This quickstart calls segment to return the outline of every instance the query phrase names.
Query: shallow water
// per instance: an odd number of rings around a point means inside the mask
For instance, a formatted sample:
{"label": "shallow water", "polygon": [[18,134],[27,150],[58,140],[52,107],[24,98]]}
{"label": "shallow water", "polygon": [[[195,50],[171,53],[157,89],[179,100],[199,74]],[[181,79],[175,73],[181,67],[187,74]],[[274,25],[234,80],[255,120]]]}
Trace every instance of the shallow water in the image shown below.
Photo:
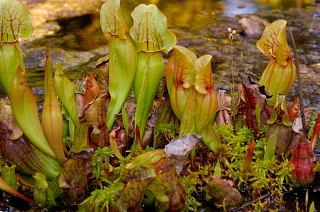
{"label": "shallow water", "polygon": [[[311,4],[312,0],[302,1],[299,5],[299,0],[221,0],[223,1],[215,0],[127,0],[122,2],[122,6],[126,8],[129,12],[137,5],[140,3],[156,3],[159,8],[167,17],[168,25],[171,29],[180,29],[186,28],[190,30],[195,34],[199,33],[203,29],[215,23],[217,18],[222,16],[231,17],[241,14],[251,14],[260,11],[271,12],[279,10],[287,10],[291,8],[303,8]],[[61,42],[57,42],[53,45],[64,48],[78,50],[88,50],[93,49],[106,43],[107,42],[101,31],[99,21],[99,14],[90,14],[78,17],[60,20],[59,25],[63,28],[55,35]],[[228,24],[227,20],[225,24]]]}
{"label": "shallow water", "polygon": [[[300,66],[302,75],[303,89],[305,96],[304,104],[320,110],[320,88],[319,84],[320,76],[320,3],[314,0],[212,0],[128,0],[121,2],[123,6],[131,10],[137,3],[156,3],[161,10],[167,17],[169,27],[177,36],[179,44],[190,48],[198,55],[209,54],[213,56],[213,69],[216,89],[230,90],[232,82],[232,72],[236,75],[240,72],[250,75],[257,80],[268,62],[268,58],[263,56],[256,47],[255,43],[259,38],[250,38],[245,36],[238,22],[244,14],[253,14],[270,22],[280,18],[288,20],[288,29],[292,30],[295,37],[300,58]],[[95,61],[108,52],[107,40],[100,29],[99,13],[89,14],[77,17],[65,18],[54,21],[61,28],[56,33],[34,41],[23,43],[23,48],[29,84],[33,87],[41,87],[43,83],[43,74],[45,46],[47,45],[53,48],[54,63],[62,63],[66,73],[72,80],[81,77],[93,69]],[[235,28],[238,33],[232,44],[227,38],[227,27]],[[37,3],[42,3],[46,0],[23,0],[31,7],[37,7]],[[292,100],[296,95],[294,88],[289,96]],[[4,93],[0,91],[0,95]]]}
{"label": "shallow water", "polygon": [[[243,35],[242,29],[238,22],[243,14],[253,14],[270,22],[280,18],[288,19],[288,28],[293,30],[300,56],[304,91],[307,97],[304,101],[304,105],[315,107],[320,110],[320,89],[318,81],[320,80],[320,26],[320,5],[314,0],[195,0],[129,0],[122,1],[122,5],[130,10],[139,3],[156,3],[160,9],[167,17],[169,27],[177,36],[179,44],[190,48],[199,56],[203,54],[211,54],[213,58],[213,69],[216,89],[230,90],[232,81],[231,73],[237,74],[239,71],[258,79],[269,60],[259,52],[255,45],[257,38],[249,38]],[[55,50],[53,55],[55,63],[62,63],[66,73],[71,79],[82,77],[93,68],[95,61],[108,52],[107,41],[100,28],[99,13],[94,13],[55,21],[60,28],[55,34],[30,42],[23,43],[23,47],[29,83],[34,87],[41,87],[43,83],[44,51],[44,46],[48,45]],[[232,44],[227,38],[227,27],[236,28],[238,33]],[[46,0],[24,0],[31,8],[37,7],[37,3],[42,3]],[[296,95],[294,88],[290,95],[292,99]],[[0,95],[4,93],[0,91]]]}
{"label": "shallow water", "polygon": [[[309,6],[315,4],[316,0],[199,0],[127,0],[122,2],[122,6],[132,10],[134,6],[140,3],[156,3],[160,9],[167,17],[169,28],[177,34],[178,43],[191,48],[199,55],[206,53],[213,55],[214,70],[218,75],[216,78],[218,87],[228,89],[226,83],[230,83],[230,60],[235,60],[236,65],[240,65],[240,70],[234,71],[242,71],[259,76],[267,61],[259,52],[255,50],[254,44],[257,39],[248,39],[242,36],[238,36],[234,43],[233,49],[230,48],[230,42],[226,41],[227,35],[226,30],[229,26],[240,30],[238,22],[240,14],[250,14],[254,13],[271,21],[277,18],[295,19],[294,15],[287,18],[285,12],[289,11],[293,8],[304,8]],[[30,77],[29,81],[32,86],[37,87],[42,85],[43,71],[43,59],[44,51],[39,51],[38,47],[42,47],[48,45],[52,48],[58,48],[63,51],[57,51],[57,58],[55,62],[65,63],[65,68],[72,79],[82,76],[93,68],[93,63],[101,56],[107,53],[107,40],[101,31],[99,21],[99,14],[89,14],[78,17],[56,20],[61,29],[57,33],[32,42],[24,45],[26,68],[30,70],[28,73]],[[313,41],[313,35],[306,33],[302,36],[298,35],[297,44],[299,49],[303,49],[303,54],[308,56],[311,51],[314,64],[320,60],[316,58],[320,48],[318,44],[319,36]],[[31,9],[47,0],[23,0]],[[79,52],[79,57],[69,57],[64,55],[75,54]],[[246,55],[247,51],[257,55]],[[314,17],[314,19],[319,19],[319,14]],[[258,60],[262,62],[254,64]],[[307,90],[314,90],[312,87]],[[231,50],[234,54],[229,54]],[[90,58],[87,60],[83,57]],[[66,65],[70,63],[73,65]]]}

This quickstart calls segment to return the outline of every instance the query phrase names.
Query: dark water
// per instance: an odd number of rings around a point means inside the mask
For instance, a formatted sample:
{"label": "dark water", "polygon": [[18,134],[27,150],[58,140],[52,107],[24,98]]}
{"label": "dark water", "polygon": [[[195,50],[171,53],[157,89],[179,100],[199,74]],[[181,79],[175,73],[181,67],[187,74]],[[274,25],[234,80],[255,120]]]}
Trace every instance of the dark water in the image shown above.
{"label": "dark water", "polygon": [[[287,10],[291,8],[302,8],[314,3],[316,0],[126,0],[121,3],[123,7],[127,8],[129,12],[136,6],[141,3],[155,3],[159,8],[167,17],[168,26],[172,29],[176,29],[187,28],[196,34],[204,28],[209,27],[216,21],[216,18],[220,16],[233,17],[240,14],[251,14],[259,11],[272,12],[280,10]],[[101,31],[99,21],[99,14],[89,14],[84,16],[61,20],[58,23],[62,26],[62,30],[58,32],[58,34],[49,38],[49,40],[54,37],[59,39],[52,44],[66,49],[81,50],[87,51],[108,43]],[[43,40],[43,44],[47,42]]]}
{"label": "dark water", "polygon": [[[169,28],[176,33],[179,43],[191,48],[199,55],[205,53],[220,54],[225,47],[224,40],[227,36],[225,32],[228,26],[235,27],[238,20],[235,16],[246,13],[252,14],[261,11],[270,14],[276,13],[279,11],[286,11],[291,8],[303,8],[315,3],[315,0],[126,0],[122,2],[122,6],[131,10],[140,3],[155,3],[167,17]],[[67,51],[95,52],[89,62],[84,64],[80,64],[70,69],[67,65],[66,71],[73,79],[82,76],[93,67],[87,65],[95,60],[107,52],[107,40],[100,29],[99,14],[90,14],[69,19],[57,20],[62,29],[54,35],[48,36],[43,39],[33,42],[25,47],[26,49],[32,47],[42,47],[48,45],[53,48],[60,48]],[[32,70],[28,72],[30,77],[29,80],[31,85],[36,87],[42,84],[43,73],[43,53],[39,54],[34,54],[30,57],[25,57],[26,68]],[[42,3],[46,0],[23,0],[23,2],[32,7],[38,3]],[[211,39],[213,31],[221,36],[219,37],[214,37],[214,40]],[[298,40],[298,46],[310,38]],[[213,52],[213,46],[218,47],[218,51]],[[262,68],[258,66],[251,69],[258,70]],[[37,66],[38,61],[42,61],[41,64]],[[103,53],[95,54],[98,50]],[[61,62],[61,58],[56,62]],[[226,79],[221,78],[222,82]],[[225,78],[230,82],[228,77]],[[218,27],[215,31],[214,27]],[[260,71],[252,71],[256,73]],[[62,58],[64,56],[58,55]],[[219,72],[219,66],[217,71]],[[68,61],[63,62],[68,63]]]}
{"label": "dark water", "polygon": [[315,1],[311,0],[255,0],[251,1],[243,0],[223,0],[223,1],[226,6],[225,10],[224,10],[223,14],[227,16],[232,16],[245,13],[253,13],[259,10],[269,11],[278,10],[285,10],[291,8],[300,8],[304,7],[313,3],[315,3]]}

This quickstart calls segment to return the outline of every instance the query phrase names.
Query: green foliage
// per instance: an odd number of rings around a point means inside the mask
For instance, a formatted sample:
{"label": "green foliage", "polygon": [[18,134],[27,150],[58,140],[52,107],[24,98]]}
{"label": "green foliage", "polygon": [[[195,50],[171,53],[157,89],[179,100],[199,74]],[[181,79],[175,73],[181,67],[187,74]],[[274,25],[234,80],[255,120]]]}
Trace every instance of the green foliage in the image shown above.
{"label": "green foliage", "polygon": [[1,45],[0,50],[0,82],[4,89],[8,95],[10,91],[10,87],[16,72],[18,66],[22,66],[24,68],[22,53],[18,40],[20,38],[26,39],[31,35],[33,31],[32,22],[32,18],[30,13],[19,1],[15,0],[2,0],[0,3],[1,12],[0,10],[1,24],[1,29],[0,27],[1,34],[0,43]]}
{"label": "green foliage", "polygon": [[0,54],[0,82],[4,89],[7,95],[9,95],[10,91],[10,87],[16,73],[17,67],[19,66],[23,67],[23,71],[24,69],[24,65],[21,47],[20,47],[19,43],[14,43],[16,44],[2,44]]}
{"label": "green foliage", "polygon": [[112,152],[110,148],[105,147],[94,152],[92,163],[94,168],[95,178],[101,182],[103,180],[108,186],[102,189],[93,191],[90,197],[85,200],[81,205],[82,210],[90,208],[94,208],[94,211],[107,211],[112,208],[122,211],[129,209],[138,209],[144,197],[145,192],[149,192],[157,203],[156,206],[162,210],[166,210],[171,207],[176,208],[174,207],[182,208],[184,201],[184,191],[182,185],[179,183],[177,174],[174,166],[167,170],[167,167],[175,161],[168,158],[163,150],[147,151],[136,157],[129,156],[124,159],[119,166],[121,174],[117,176],[119,178],[108,181],[102,176],[108,171],[113,174],[119,170],[112,169],[106,170],[106,168],[110,167],[109,158],[112,157]]}
{"label": "green foliage", "polygon": [[163,75],[165,68],[164,64],[164,60],[161,52],[151,53],[142,52],[138,54],[138,58],[136,74],[134,81],[134,89],[136,97],[136,103],[137,101],[135,116],[135,124],[139,131],[141,140],[144,134],[145,126],[149,116],[150,109],[160,83],[161,78]]}
{"label": "green foliage", "polygon": [[32,92],[31,88],[27,85],[26,80],[25,72],[20,65],[17,70],[11,85],[10,92],[10,100],[12,111],[16,121],[21,128],[25,135],[29,138],[33,145],[34,145],[42,151],[50,156],[54,158],[56,157],[53,151],[46,138],[40,122],[36,100],[34,95]]}
{"label": "green foliage", "polygon": [[165,15],[158,9],[156,5],[152,4],[149,5],[141,4],[135,8],[131,14],[134,22],[132,27],[130,29],[130,34],[137,44],[137,48],[139,52],[157,52],[162,51],[168,53],[176,43],[176,37],[174,33],[170,32],[167,28],[167,21]]}
{"label": "green foliage", "polygon": [[313,170],[315,172],[320,172],[320,163],[318,162],[317,162]]}
{"label": "green foliage", "polygon": [[35,184],[34,191],[33,195],[36,202],[38,204],[42,207],[51,207],[56,205],[55,198],[51,188],[48,183],[45,175],[39,172],[38,172],[33,176]]}
{"label": "green foliage", "polygon": [[121,190],[125,184],[121,183],[115,183],[117,184],[112,184],[102,189],[97,189],[90,193],[92,194],[80,204],[79,212],[91,211],[96,212],[107,212],[112,211],[112,205],[113,207],[116,203],[116,199],[115,192]]}
{"label": "green foliage", "polygon": [[61,105],[54,90],[53,83],[53,69],[52,58],[50,54],[49,50],[47,50],[46,58],[45,71],[44,87],[45,91],[45,99],[43,104],[42,119],[42,126],[46,137],[48,142],[52,149],[55,154],[56,158],[61,162],[62,162],[66,159],[64,154],[63,133],[63,120],[61,108]]}
{"label": "green foliage", "polygon": [[5,182],[6,181],[11,186],[15,189],[19,188],[18,187],[17,181],[16,177],[15,172],[16,165],[14,165],[10,167],[8,166],[3,166],[2,168],[1,175]]}
{"label": "green foliage", "polygon": [[57,65],[55,71],[53,80],[54,84],[54,88],[57,95],[64,106],[75,126],[77,126],[80,124],[79,121],[77,114],[75,96],[75,86],[64,74],[61,65]]}
{"label": "green foliage", "polygon": [[232,162],[232,163],[241,161],[243,159],[243,155],[246,151],[249,140],[253,137],[253,134],[251,130],[246,127],[242,128],[239,129],[236,134],[234,134],[233,129],[233,127],[229,125],[217,125],[215,126],[214,127],[214,132],[220,145],[220,148],[219,153],[220,151],[219,157],[221,157],[220,162],[222,163],[227,160],[227,161]]}
{"label": "green foliage", "polygon": [[307,137],[309,139],[313,138],[312,137],[312,136],[315,126],[316,122],[316,118],[318,118],[314,115],[312,115],[310,119],[310,123],[309,126],[310,126]]}
{"label": "green foliage", "polygon": [[182,208],[184,203],[184,189],[178,180],[178,176],[175,169],[176,161],[168,156],[167,158],[165,151],[159,148],[158,150],[150,151],[144,153],[130,160],[121,171],[120,178],[116,181],[126,183],[125,187],[119,193],[119,204],[120,210],[136,209],[140,208],[140,204],[144,198],[144,194],[146,190],[150,191],[154,197],[156,202],[156,208],[162,211],[166,211],[172,208]]}
{"label": "green foliage", "polygon": [[186,201],[184,209],[184,211],[197,211],[202,205],[202,203],[196,197],[202,196],[206,193],[206,189],[203,182],[204,180],[208,179],[208,176],[213,173],[212,166],[208,165],[206,165],[199,170],[197,171],[190,171],[187,176],[181,177],[180,178],[180,182],[184,185],[186,194]]}
{"label": "green foliage", "polygon": [[260,79],[259,83],[265,86],[267,91],[272,94],[287,94],[290,90],[295,80],[296,76],[296,68],[293,62],[290,49],[287,42],[286,37],[286,27],[287,21],[279,19],[273,22],[266,27],[261,37],[257,42],[257,47],[264,55],[268,56],[272,56],[269,63],[265,69]]}
{"label": "green foliage", "polygon": [[215,164],[214,171],[214,175],[220,178],[221,176],[222,169],[221,168],[220,162],[219,161]]}
{"label": "green foliage", "polygon": [[272,194],[281,196],[288,188],[291,184],[291,171],[288,160],[283,158],[281,161],[274,157],[272,160],[264,160],[264,157],[266,145],[264,137],[258,140],[255,140],[254,147],[254,155],[249,170],[244,170],[244,163],[246,156],[249,141],[253,136],[252,131],[247,128],[241,128],[234,136],[232,127],[228,126],[217,126],[215,129],[219,139],[221,139],[221,151],[223,155],[221,161],[224,167],[222,175],[230,177],[237,185],[251,191],[255,194],[263,193],[263,191],[271,191]]}
{"label": "green foliage", "polygon": [[[180,127],[172,123],[157,123],[154,129],[154,142],[153,146],[155,147],[162,146],[178,136],[179,128]],[[164,142],[166,143],[163,143]]]}
{"label": "green foliage", "polygon": [[313,201],[310,206],[309,208],[309,212],[315,212],[316,210],[315,209],[315,205],[314,201]]}
{"label": "green foliage", "polygon": [[[272,196],[277,197],[281,200],[283,194],[289,190],[292,185],[291,182],[291,170],[288,159],[283,158],[280,160],[274,157],[272,160],[264,160],[265,148],[266,148],[265,137],[263,137],[254,141],[254,153],[248,169],[244,169],[246,160],[249,142],[253,137],[253,132],[246,127],[240,128],[235,134],[232,126],[228,125],[216,125],[213,129],[218,141],[221,145],[215,159],[216,163],[213,164],[208,161],[202,162],[200,166],[195,170],[186,169],[180,180],[185,187],[186,197],[185,211],[191,210],[193,211],[197,210],[203,205],[199,198],[205,196],[208,201],[212,198],[208,195],[208,191],[205,185],[206,181],[210,181],[210,176],[217,175],[221,175],[221,178],[231,179],[235,184],[235,188],[245,190],[254,197],[270,191]],[[265,207],[265,203],[258,202],[253,206],[257,208]]]}
{"label": "green foliage", "polygon": [[31,36],[31,35],[33,31],[32,22],[32,18],[30,13],[19,1],[15,0],[1,0],[0,4],[1,4],[1,32],[2,36],[1,37],[1,43],[8,42],[12,42],[16,41],[20,38],[24,38],[25,39]]}
{"label": "green foliage", "polygon": [[[70,151],[73,152],[80,152],[88,148],[89,144],[88,133],[88,128],[87,123],[81,123],[76,129],[75,127],[75,131],[71,130],[70,135],[70,137],[65,137],[65,138],[64,142],[68,142],[68,143],[71,147]],[[70,125],[68,129],[74,129],[73,121],[69,120],[69,125]],[[74,136],[75,135],[77,136]]]}
{"label": "green foliage", "polygon": [[111,129],[114,122],[114,115],[120,112],[123,105],[129,94],[135,74],[136,70],[137,58],[137,52],[134,43],[130,39],[128,35],[128,27],[124,21],[124,20],[120,6],[120,0],[110,0],[105,3],[102,7],[100,13],[100,20],[102,29],[105,34],[111,35],[110,47],[109,66],[109,83],[108,90],[111,96],[111,100],[108,106],[108,109],[106,117],[106,124],[108,129]]}
{"label": "green foliage", "polygon": [[131,14],[134,22],[130,29],[130,33],[137,47],[138,54],[136,75],[134,81],[134,89],[137,103],[135,115],[135,128],[139,130],[140,138],[141,140],[144,135],[145,125],[147,121],[152,102],[155,96],[165,69],[164,61],[162,56],[162,52],[167,52],[172,49],[176,42],[176,38],[174,34],[167,29],[166,18],[156,6],[152,4],[148,5],[142,4],[135,8]]}
{"label": "green foliage", "polygon": [[106,178],[106,171],[112,171],[112,167],[109,162],[110,162],[110,157],[113,157],[113,153],[111,149],[108,147],[102,147],[104,148],[99,148],[99,149],[95,151],[92,157],[92,164],[93,168],[92,172],[97,181],[108,181]]}
{"label": "green foliage", "polygon": [[126,30],[127,30],[125,23],[123,19],[122,14],[120,8],[120,0],[110,0],[103,4],[100,11],[100,22],[102,30],[105,34],[107,34],[124,39],[126,38],[127,34]]}
{"label": "green foliage", "polygon": [[188,133],[193,133],[198,134],[204,137],[203,141],[212,151],[217,152],[217,143],[210,125],[215,116],[217,108],[217,95],[213,87],[211,64],[212,55],[204,55],[197,59],[196,55],[193,52],[186,48],[181,46],[175,46],[171,57],[168,62],[166,72],[166,83],[170,99],[171,106],[175,114],[181,121],[179,136],[182,136]]}

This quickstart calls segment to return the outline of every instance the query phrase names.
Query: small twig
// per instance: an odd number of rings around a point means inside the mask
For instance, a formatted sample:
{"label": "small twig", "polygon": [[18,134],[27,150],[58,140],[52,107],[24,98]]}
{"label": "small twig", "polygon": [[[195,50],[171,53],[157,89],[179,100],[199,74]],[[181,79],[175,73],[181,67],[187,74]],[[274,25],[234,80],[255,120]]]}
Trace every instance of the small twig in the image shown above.
{"label": "small twig", "polygon": [[[228,37],[230,41],[231,55],[232,60],[231,67],[232,84],[231,91],[231,95],[232,113],[236,110],[234,108],[236,107],[235,86],[234,66],[234,58],[233,45],[233,41],[235,38],[236,34],[236,30],[234,29],[228,28],[228,33],[229,33]],[[232,118],[234,119],[234,117]],[[234,121],[236,120],[232,120]]]}
{"label": "small twig", "polygon": [[297,90],[298,96],[300,103],[300,112],[302,120],[303,130],[305,135],[307,135],[307,130],[305,117],[304,110],[303,99],[302,90],[300,73],[299,64],[299,60],[296,46],[294,36],[293,38],[293,34],[291,30],[289,30],[289,36],[292,43],[293,50],[294,54],[296,70],[297,80]]}
{"label": "small twig", "polygon": [[271,194],[269,191],[268,193],[257,198],[245,203],[240,206],[240,207],[229,210],[229,212],[234,211],[238,211],[247,207],[257,202],[266,198],[270,196]]}
{"label": "small twig", "polygon": [[234,62],[233,47],[233,37],[231,40],[230,46],[231,44],[231,50],[232,64],[231,68],[232,80],[232,98],[235,98],[234,94],[235,86],[234,70]]}

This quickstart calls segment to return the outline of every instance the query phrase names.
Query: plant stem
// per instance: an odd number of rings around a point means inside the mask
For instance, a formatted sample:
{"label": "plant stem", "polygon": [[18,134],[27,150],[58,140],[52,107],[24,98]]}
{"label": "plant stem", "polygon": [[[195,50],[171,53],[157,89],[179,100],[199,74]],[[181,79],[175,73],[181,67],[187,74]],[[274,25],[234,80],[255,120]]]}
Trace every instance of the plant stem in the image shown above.
{"label": "plant stem", "polygon": [[290,29],[289,32],[289,36],[291,40],[293,48],[294,55],[295,61],[296,70],[297,76],[297,81],[298,79],[297,86],[298,84],[297,89],[298,96],[300,103],[300,111],[302,120],[303,130],[305,135],[307,134],[307,130],[305,117],[304,110],[303,99],[302,90],[301,81],[299,65],[299,60],[296,46],[292,31]]}
{"label": "plant stem", "polygon": [[238,211],[247,207],[257,202],[266,198],[270,196],[271,194],[269,191],[268,193],[257,198],[245,203],[239,207],[231,210],[229,211]]}
{"label": "plant stem", "polygon": [[233,48],[233,40],[231,40],[231,50],[232,64],[231,70],[232,74],[231,72],[232,76],[232,88],[233,98],[234,96],[234,92],[235,86],[234,85],[235,81],[234,76],[234,63]]}
{"label": "plant stem", "polygon": [[235,95],[235,84],[234,67],[234,62],[233,45],[233,39],[232,37],[230,45],[231,47],[231,56],[232,60],[231,67],[232,83],[231,92],[231,101],[232,117],[234,124],[235,122],[235,113],[236,115],[235,111],[237,110],[237,103]]}

